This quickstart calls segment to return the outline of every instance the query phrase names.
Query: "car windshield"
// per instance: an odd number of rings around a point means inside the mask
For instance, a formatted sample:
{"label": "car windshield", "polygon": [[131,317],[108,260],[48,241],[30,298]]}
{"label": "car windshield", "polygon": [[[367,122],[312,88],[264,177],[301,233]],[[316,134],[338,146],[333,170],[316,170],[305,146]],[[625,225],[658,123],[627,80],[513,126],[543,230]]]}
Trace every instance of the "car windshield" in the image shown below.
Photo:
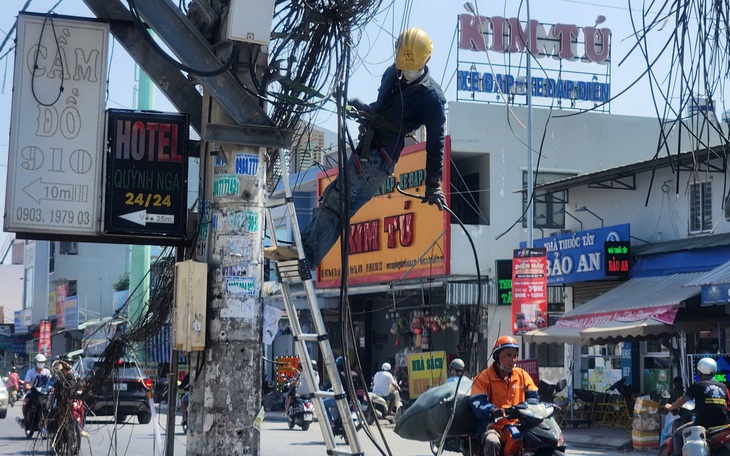
{"label": "car windshield", "polygon": [[[125,361],[120,361],[115,367],[114,378],[138,379],[144,377],[144,375],[135,362]],[[81,372],[81,374],[90,375],[92,371],[97,371],[102,368],[102,363],[97,360],[98,359],[85,358],[81,364],[77,366],[76,370]]]}

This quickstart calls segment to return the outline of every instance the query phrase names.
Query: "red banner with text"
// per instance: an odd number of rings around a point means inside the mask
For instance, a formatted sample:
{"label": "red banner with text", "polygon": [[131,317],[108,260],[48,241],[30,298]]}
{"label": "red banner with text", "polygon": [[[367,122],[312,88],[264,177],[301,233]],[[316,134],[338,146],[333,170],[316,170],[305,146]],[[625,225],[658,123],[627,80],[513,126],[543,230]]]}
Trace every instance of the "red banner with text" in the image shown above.
{"label": "red banner with text", "polygon": [[52,356],[51,355],[51,322],[48,320],[41,320],[39,331],[40,329],[38,352],[48,357]]}
{"label": "red banner with text", "polygon": [[520,335],[531,330],[547,327],[547,260],[545,248],[527,248],[525,249],[515,249],[513,256],[512,283],[512,322],[513,334]]}

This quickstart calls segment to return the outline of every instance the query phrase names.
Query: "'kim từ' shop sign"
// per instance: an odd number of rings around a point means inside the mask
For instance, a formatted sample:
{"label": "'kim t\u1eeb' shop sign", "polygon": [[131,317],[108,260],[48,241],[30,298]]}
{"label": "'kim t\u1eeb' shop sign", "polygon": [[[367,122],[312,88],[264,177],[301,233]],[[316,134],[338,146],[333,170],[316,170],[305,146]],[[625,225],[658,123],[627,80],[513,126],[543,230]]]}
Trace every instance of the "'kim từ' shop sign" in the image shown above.
{"label": "'kim t\u1eeb' shop sign", "polygon": [[[425,194],[426,160],[425,142],[405,147],[392,175],[386,181],[377,194],[355,214],[351,218],[349,248],[349,284],[360,284],[425,277],[449,274],[450,260],[450,220],[448,211],[439,211],[436,206],[421,203],[420,199],[404,196],[397,191],[396,184],[409,193],[420,195]],[[341,246],[339,239],[319,265],[317,275],[317,287],[336,287],[340,285],[342,273]],[[337,174],[337,169],[322,172],[318,177],[319,196]],[[445,189],[449,188],[449,166],[445,166],[441,186]],[[444,163],[448,164],[450,155],[450,138],[446,137]],[[450,195],[446,192],[447,203]]]}
{"label": "'kim t\u1eeb' shop sign", "polygon": [[187,218],[187,189],[188,155],[187,147],[189,123],[188,114],[142,112],[126,110],[108,110],[108,142],[106,168],[104,234],[156,236],[185,238]]}

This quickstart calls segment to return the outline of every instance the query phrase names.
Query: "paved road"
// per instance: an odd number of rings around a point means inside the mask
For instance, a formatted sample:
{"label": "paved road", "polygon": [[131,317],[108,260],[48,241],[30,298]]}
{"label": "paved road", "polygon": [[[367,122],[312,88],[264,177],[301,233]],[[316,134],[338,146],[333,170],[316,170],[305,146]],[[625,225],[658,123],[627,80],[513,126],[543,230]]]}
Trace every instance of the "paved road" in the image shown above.
{"label": "paved road", "polygon": [[[156,456],[157,450],[154,422],[146,425],[139,425],[133,417],[128,424],[117,426],[109,420],[89,420],[87,427],[91,437],[83,443],[82,455],[145,455]],[[325,456],[325,448],[318,424],[316,422],[307,432],[297,428],[290,430],[284,421],[271,420],[271,417],[262,424],[261,456]],[[19,405],[10,409],[6,419],[0,420],[0,455],[17,455],[21,456],[46,455],[46,442],[39,439],[27,440],[15,421],[15,416],[19,416],[21,412]],[[399,456],[431,456],[427,443],[404,440],[393,433],[392,426],[383,426],[383,433],[390,447],[391,454]],[[598,448],[569,448],[567,453],[571,456],[623,456],[640,455],[647,456],[647,452],[615,451]],[[179,425],[180,418],[178,415],[175,442],[175,455],[185,455],[185,437]],[[366,439],[365,434],[360,431],[361,442],[366,455],[380,455],[373,443]],[[162,414],[160,421],[160,438],[164,441],[164,424],[167,418]],[[446,456],[457,455],[454,453],[445,453]],[[340,438],[339,443],[345,445]]]}

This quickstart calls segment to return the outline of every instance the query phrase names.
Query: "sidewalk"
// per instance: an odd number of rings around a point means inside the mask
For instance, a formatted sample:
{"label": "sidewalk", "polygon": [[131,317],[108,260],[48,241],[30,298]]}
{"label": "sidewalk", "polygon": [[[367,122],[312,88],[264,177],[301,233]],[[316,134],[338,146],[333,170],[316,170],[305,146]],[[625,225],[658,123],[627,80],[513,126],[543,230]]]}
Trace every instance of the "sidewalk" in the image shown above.
{"label": "sidewalk", "polygon": [[574,445],[581,446],[588,446],[610,448],[619,450],[632,449],[632,436],[630,430],[620,429],[605,427],[577,428],[566,427],[562,429],[566,441],[569,447]]}

